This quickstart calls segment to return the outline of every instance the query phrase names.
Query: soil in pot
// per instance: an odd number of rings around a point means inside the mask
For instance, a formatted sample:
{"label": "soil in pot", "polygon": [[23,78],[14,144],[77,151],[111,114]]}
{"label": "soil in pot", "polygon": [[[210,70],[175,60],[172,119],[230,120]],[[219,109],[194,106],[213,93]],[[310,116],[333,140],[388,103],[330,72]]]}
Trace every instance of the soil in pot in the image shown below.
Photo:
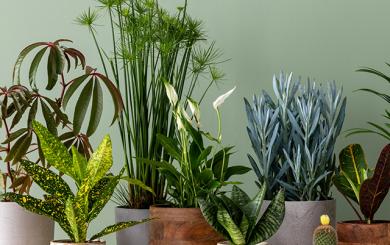
{"label": "soil in pot", "polygon": [[390,221],[377,221],[372,224],[367,224],[360,221],[347,221],[337,223],[337,232],[339,241],[338,245],[390,245]]}
{"label": "soil in pot", "polygon": [[179,208],[157,207],[150,207],[150,217],[158,219],[151,221],[150,226],[150,245],[215,245],[219,242],[225,240],[206,222],[199,208]]}
{"label": "soil in pot", "polygon": [[50,245],[106,245],[106,242],[104,241],[99,240],[95,241],[92,241],[84,243],[74,243],[69,240],[55,240],[57,241],[52,241],[51,240]]}

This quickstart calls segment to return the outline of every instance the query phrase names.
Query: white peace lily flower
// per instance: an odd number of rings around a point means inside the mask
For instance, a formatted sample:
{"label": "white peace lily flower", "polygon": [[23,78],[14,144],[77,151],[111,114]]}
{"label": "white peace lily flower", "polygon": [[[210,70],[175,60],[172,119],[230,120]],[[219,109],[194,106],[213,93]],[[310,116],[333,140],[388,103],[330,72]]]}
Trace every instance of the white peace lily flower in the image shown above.
{"label": "white peace lily flower", "polygon": [[168,82],[164,82],[165,87],[167,96],[172,106],[176,106],[176,105],[178,101],[178,96],[176,92],[174,87],[169,83]]}
{"label": "white peace lily flower", "polygon": [[196,122],[199,128],[200,120],[200,111],[199,104],[195,101],[193,99],[189,98],[187,101],[193,116],[195,117]]}
{"label": "white peace lily flower", "polygon": [[236,85],[235,87],[226,93],[220,96],[213,102],[213,106],[215,110],[218,110],[218,107],[223,104],[226,99],[233,93],[236,88]]}
{"label": "white peace lily flower", "polygon": [[184,126],[182,121],[179,115],[178,117],[177,115],[176,120],[177,126],[179,131],[184,129]]}
{"label": "white peace lily flower", "polygon": [[185,119],[189,122],[191,123],[191,119],[189,115],[187,113],[183,107],[182,110],[182,114]]}

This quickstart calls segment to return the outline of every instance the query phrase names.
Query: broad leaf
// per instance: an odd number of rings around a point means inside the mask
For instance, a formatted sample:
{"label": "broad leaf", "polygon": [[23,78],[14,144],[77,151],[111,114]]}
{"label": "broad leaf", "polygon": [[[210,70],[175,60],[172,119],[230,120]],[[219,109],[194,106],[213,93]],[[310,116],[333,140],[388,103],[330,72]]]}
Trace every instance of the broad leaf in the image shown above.
{"label": "broad leaf", "polygon": [[117,232],[124,229],[129,228],[136,225],[148,222],[149,221],[153,219],[143,219],[145,220],[137,221],[121,222],[114,225],[109,226],[104,229],[98,233],[93,236],[92,236],[90,240],[94,240],[100,238],[109,234]]}
{"label": "broad leaf", "polygon": [[360,190],[360,208],[362,212],[369,222],[373,222],[374,215],[379,208],[381,204],[386,196],[389,190],[390,186],[390,143],[383,148],[383,149],[378,160],[373,177],[366,180],[363,183]]}

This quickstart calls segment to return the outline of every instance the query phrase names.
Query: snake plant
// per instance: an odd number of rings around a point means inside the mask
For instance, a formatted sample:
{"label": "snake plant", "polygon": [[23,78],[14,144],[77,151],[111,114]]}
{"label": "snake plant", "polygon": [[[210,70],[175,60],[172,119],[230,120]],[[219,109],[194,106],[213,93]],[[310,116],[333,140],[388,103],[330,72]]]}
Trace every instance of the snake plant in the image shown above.
{"label": "snake plant", "polygon": [[265,91],[260,96],[254,96],[252,105],[245,99],[248,122],[247,130],[255,155],[248,155],[249,160],[258,178],[258,183],[266,183],[269,188],[267,194],[267,199],[272,199],[282,185],[286,190],[287,200],[307,201],[312,200],[322,200],[330,198],[330,189],[332,185],[331,177],[336,169],[334,151],[335,142],[342,128],[345,115],[346,99],[342,95],[342,90],[337,88],[336,84],[319,85],[309,80],[305,86],[299,80],[293,81],[292,73],[287,76],[281,74],[279,78],[274,75],[273,84],[275,100]]}
{"label": "snake plant", "polygon": [[[60,172],[70,177],[77,188],[77,192],[73,193],[70,186],[65,182],[61,175],[27,160],[22,160],[21,164],[27,172],[33,179],[47,194],[44,199],[38,199],[29,195],[23,195],[15,193],[9,193],[5,194],[9,199],[16,202],[21,206],[34,213],[48,216],[58,223],[61,227],[68,235],[72,242],[79,243],[87,242],[87,233],[89,225],[93,219],[95,219],[110,199],[120,179],[121,181],[123,170],[119,175],[115,176],[109,173],[111,167],[113,162],[112,155],[112,147],[110,137],[106,136],[97,149],[88,160],[73,147],[72,156],[58,138],[53,135],[42,125],[34,120],[33,127],[39,138],[43,153],[48,162]],[[106,235],[147,221],[146,219],[141,221],[131,221],[119,223],[109,226],[91,237],[91,241]]]}
{"label": "snake plant", "polygon": [[218,232],[233,245],[253,245],[267,240],[278,230],[284,218],[285,212],[285,194],[283,189],[279,190],[273,200],[265,210],[260,219],[259,216],[262,208],[262,204],[266,194],[267,187],[264,183],[260,188],[256,196],[252,199],[241,189],[234,185],[232,191],[230,198],[223,194],[211,196],[210,200],[201,199],[199,202],[202,213],[209,224]]}

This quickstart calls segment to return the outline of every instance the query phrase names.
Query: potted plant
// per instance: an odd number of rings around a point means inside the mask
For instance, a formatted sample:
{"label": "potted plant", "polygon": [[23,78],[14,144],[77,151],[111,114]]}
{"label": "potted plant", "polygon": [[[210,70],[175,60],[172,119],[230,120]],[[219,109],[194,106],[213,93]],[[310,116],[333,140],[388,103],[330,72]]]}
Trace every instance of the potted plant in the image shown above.
{"label": "potted plant", "polygon": [[48,163],[73,180],[74,184],[77,188],[77,192],[73,193],[70,187],[60,175],[48,169],[26,160],[22,160],[21,163],[25,170],[42,189],[47,193],[43,199],[38,199],[28,195],[23,195],[15,193],[7,193],[5,196],[30,211],[41,215],[45,215],[56,221],[69,236],[69,240],[52,241],[51,244],[55,245],[64,244],[105,244],[104,241],[96,240],[103,236],[147,221],[148,220],[123,222],[107,227],[87,240],[87,233],[89,225],[93,219],[95,219],[110,199],[120,179],[121,181],[123,170],[119,175],[115,176],[109,173],[111,167],[113,162],[112,155],[112,147],[110,137],[106,136],[97,149],[88,160],[77,151],[75,147],[72,147],[72,155],[68,152],[67,148],[58,138],[53,135],[42,125],[33,121],[33,127],[40,141],[42,151]]}
{"label": "potted plant", "polygon": [[[97,11],[89,10],[84,13],[77,19],[79,23],[87,27],[91,34],[108,77],[115,81],[123,95],[125,100],[123,113],[119,121],[119,126],[124,153],[127,176],[144,184],[152,189],[153,193],[135,185],[119,186],[114,198],[118,206],[116,210],[116,220],[119,221],[130,218],[149,217],[149,206],[163,203],[167,200],[166,183],[166,178],[159,173],[157,169],[145,163],[141,159],[170,162],[171,158],[157,138],[158,133],[172,139],[175,133],[175,123],[170,113],[170,105],[166,96],[163,81],[167,81],[175,87],[179,99],[191,97],[203,78],[210,79],[209,83],[201,86],[206,92],[210,86],[224,76],[216,67],[220,62],[220,51],[216,49],[214,43],[208,44],[206,35],[199,20],[192,19],[187,13],[187,2],[183,7],[179,7],[176,13],[167,11],[160,6],[156,0],[132,0],[110,1],[98,1],[100,6]],[[136,228],[117,233],[117,241],[118,245],[141,244],[148,244],[148,224]],[[112,42],[111,48],[102,47],[96,34],[99,30],[98,17],[103,12],[109,18],[104,20],[108,24]]]}
{"label": "potted plant", "polygon": [[291,73],[287,76],[281,74],[279,79],[274,76],[273,83],[276,100],[273,100],[269,94],[265,92],[258,96],[254,96],[252,105],[245,99],[246,110],[249,124],[247,130],[255,155],[248,155],[249,160],[258,178],[258,183],[264,183],[268,186],[266,199],[271,200],[282,186],[286,191],[286,215],[280,230],[268,241],[272,244],[293,244],[308,245],[312,243],[312,235],[320,217],[324,213],[328,213],[334,223],[336,210],[335,201],[331,198],[330,190],[332,183],[331,179],[336,169],[334,153],[334,146],[343,124],[345,113],[346,99],[342,97],[342,90],[338,90],[335,83],[320,86],[308,80],[305,86],[298,81],[294,82]]}
{"label": "potted plant", "polygon": [[[176,137],[172,138],[159,134],[158,139],[175,162],[171,163],[164,161],[157,162],[144,159],[144,161],[157,168],[167,180],[167,191],[170,197],[168,205],[158,205],[150,207],[150,214],[152,218],[157,218],[151,225],[151,233],[150,244],[176,244],[193,243],[206,245],[210,244],[214,245],[223,239],[204,219],[200,210],[198,201],[202,198],[206,200],[210,194],[217,193],[220,188],[233,182],[228,182],[231,176],[245,173],[251,169],[243,166],[229,166],[229,158],[231,154],[232,147],[221,147],[221,121],[219,107],[228,96],[232,93],[234,89],[219,97],[213,104],[218,116],[218,136],[214,137],[209,133],[202,131],[200,127],[200,111],[199,104],[190,98],[185,102],[180,102],[174,87],[166,83],[166,91],[172,105],[173,116],[177,127]],[[185,108],[187,103],[192,112],[191,116],[187,114]],[[215,144],[205,146],[205,138]]]}
{"label": "potted plant", "polygon": [[[388,233],[390,226],[390,222],[378,220],[374,219],[374,215],[380,207],[388,192],[390,187],[390,144],[384,147],[380,155],[373,174],[369,168],[365,158],[363,150],[361,146],[357,144],[353,144],[344,148],[340,153],[339,161],[340,163],[337,174],[333,179],[334,184],[340,192],[346,199],[357,215],[359,220],[340,222],[336,225],[340,244],[387,244],[390,240],[390,236]],[[360,213],[355,206],[357,204],[360,208]]]}
{"label": "potted plant", "polygon": [[209,200],[201,199],[200,204],[201,210],[208,223],[228,241],[217,244],[219,245],[227,244],[234,245],[262,244],[268,239],[277,231],[282,223],[285,213],[285,206],[284,204],[285,194],[283,189],[278,192],[260,219],[259,217],[263,201],[266,195],[267,189],[266,185],[262,184],[256,196],[252,199],[242,190],[238,187],[234,185],[231,194],[231,198],[227,197],[224,193],[210,196]]}
{"label": "potted plant", "polygon": [[[3,193],[11,192],[20,194],[29,193],[33,180],[20,163],[21,160],[30,160],[45,168],[49,167],[42,153],[38,139],[32,126],[32,121],[37,118],[42,119],[53,134],[58,135],[70,150],[71,146],[76,146],[79,152],[88,158],[91,152],[89,137],[97,130],[103,109],[101,105],[102,99],[102,88],[100,84],[105,84],[112,95],[117,109],[114,117],[118,117],[122,107],[122,100],[114,84],[103,75],[88,67],[84,56],[79,50],[66,46],[71,40],[62,39],[52,42],[40,42],[34,43],[22,50],[15,64],[13,86],[0,88],[0,126],[4,131],[0,147],[0,156],[5,163],[5,172],[0,174]],[[6,198],[2,198],[0,205],[0,243],[9,244],[26,244],[37,245],[48,244],[54,235],[54,224],[49,218],[28,212]],[[84,87],[82,90],[83,96],[77,98],[75,113],[72,120],[65,111],[66,104],[75,98],[74,93],[79,87]],[[38,83],[36,77],[44,57],[48,52],[47,75],[48,79],[46,84]],[[24,59],[36,49],[38,49],[31,62],[27,79],[20,75]],[[82,133],[81,125],[87,121],[85,117],[89,103],[92,105],[91,116],[89,120],[87,133]],[[83,71],[82,75],[71,78],[67,76],[71,70],[79,70]],[[74,60],[75,69],[73,69],[71,60]],[[15,222],[7,222],[12,219]]]}

